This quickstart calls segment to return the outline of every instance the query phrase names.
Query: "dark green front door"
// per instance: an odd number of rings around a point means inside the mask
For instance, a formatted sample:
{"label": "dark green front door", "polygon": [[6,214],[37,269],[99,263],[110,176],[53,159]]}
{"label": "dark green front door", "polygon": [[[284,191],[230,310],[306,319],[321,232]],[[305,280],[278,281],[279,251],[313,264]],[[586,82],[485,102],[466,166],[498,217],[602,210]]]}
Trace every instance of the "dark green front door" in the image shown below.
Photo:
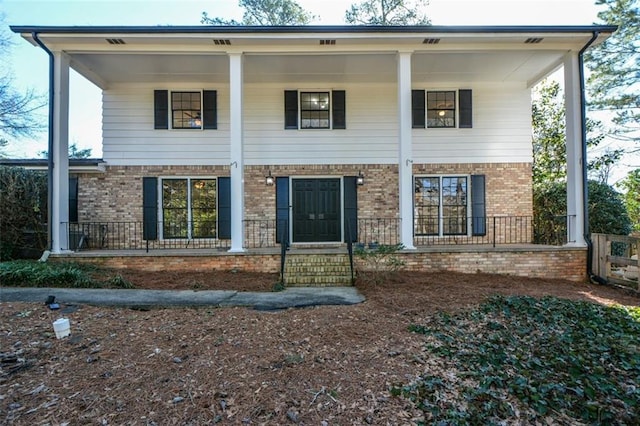
{"label": "dark green front door", "polygon": [[332,178],[324,179],[292,179],[293,213],[293,242],[336,242],[341,240],[340,187],[340,179]]}

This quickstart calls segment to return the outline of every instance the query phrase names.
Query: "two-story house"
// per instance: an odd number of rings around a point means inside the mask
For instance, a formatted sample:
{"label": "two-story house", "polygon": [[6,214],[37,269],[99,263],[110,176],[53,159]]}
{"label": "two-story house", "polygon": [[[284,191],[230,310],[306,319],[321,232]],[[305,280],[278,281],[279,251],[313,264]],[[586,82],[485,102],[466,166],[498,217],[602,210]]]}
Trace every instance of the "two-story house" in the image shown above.
{"label": "two-story house", "polygon": [[[12,26],[12,30],[50,54],[51,101],[50,156],[52,163],[51,250],[54,255],[80,250],[85,257],[95,252],[160,265],[168,250],[183,261],[198,252],[190,264],[277,270],[280,242],[285,241],[294,249],[340,249],[348,242],[404,245],[408,268],[498,272],[540,276],[555,272],[576,280],[584,277],[586,264],[584,167],[585,163],[583,52],[615,31],[612,26],[416,27],[318,26],[292,27],[52,27]],[[536,83],[560,68],[564,69],[567,121],[568,213],[561,221],[562,247],[533,246],[531,91]],[[68,141],[69,74],[71,67],[102,90],[103,172],[77,175],[69,204]]]}

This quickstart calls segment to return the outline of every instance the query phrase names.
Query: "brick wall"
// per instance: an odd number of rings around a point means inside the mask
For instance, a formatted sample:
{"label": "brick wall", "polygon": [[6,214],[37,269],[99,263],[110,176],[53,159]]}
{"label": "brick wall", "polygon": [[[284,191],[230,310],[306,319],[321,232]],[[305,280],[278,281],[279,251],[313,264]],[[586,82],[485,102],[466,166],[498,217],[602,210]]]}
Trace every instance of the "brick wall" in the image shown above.
{"label": "brick wall", "polygon": [[[466,273],[486,273],[543,278],[560,278],[583,283],[586,279],[586,249],[548,248],[535,250],[517,249],[506,249],[494,250],[482,248],[470,250],[414,252],[398,254],[405,263],[405,270],[418,271],[452,271]],[[188,270],[193,271],[231,270],[279,273],[279,254],[265,254],[249,253],[241,254],[219,253],[207,255],[196,255],[185,250],[184,256],[173,255],[136,253],[132,255],[102,255],[80,254],[55,256],[51,259],[93,263],[106,267],[153,271]]]}
{"label": "brick wall", "polygon": [[406,270],[421,271],[452,271],[466,273],[486,273],[543,278],[560,278],[580,282],[587,280],[586,267],[587,253],[586,249],[546,248],[542,250],[534,250],[502,248],[498,250],[482,249],[475,251],[450,251],[410,253],[400,255],[405,264]]}
{"label": "brick wall", "polygon": [[[328,177],[357,176],[360,171],[365,177],[365,185],[358,187],[358,214],[360,218],[398,218],[398,173],[396,165],[373,165],[362,165],[246,166],[245,171],[245,218],[249,220],[275,219],[275,187],[265,186],[265,177],[270,170],[273,176],[302,176]],[[104,174],[79,174],[79,197],[78,205],[80,222],[113,222],[142,221],[142,178],[148,176],[156,177],[187,176],[229,176],[229,166],[107,166]],[[497,163],[493,164],[413,164],[413,174],[444,174],[453,175],[486,174],[486,193],[487,215],[532,216],[532,204],[531,163]]]}
{"label": "brick wall", "polygon": [[105,173],[79,174],[78,201],[78,222],[142,222],[142,177],[199,176],[211,176],[216,177],[229,175],[229,167],[215,166],[108,166]]}

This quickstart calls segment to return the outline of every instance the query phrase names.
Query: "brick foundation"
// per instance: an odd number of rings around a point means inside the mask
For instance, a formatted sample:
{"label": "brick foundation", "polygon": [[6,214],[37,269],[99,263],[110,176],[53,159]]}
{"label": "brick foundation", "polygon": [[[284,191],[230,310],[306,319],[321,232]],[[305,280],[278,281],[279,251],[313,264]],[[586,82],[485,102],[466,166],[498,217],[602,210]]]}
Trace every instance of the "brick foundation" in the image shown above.
{"label": "brick foundation", "polygon": [[[477,249],[470,248],[442,249],[431,251],[406,252],[398,254],[404,262],[406,270],[431,272],[449,271],[465,273],[487,273],[553,279],[559,278],[579,282],[586,281],[586,249],[548,248],[508,248],[490,249],[482,247]],[[136,269],[148,271],[190,270],[195,271],[232,270],[275,273],[279,272],[280,258],[277,253],[261,254],[254,253],[234,254],[227,253],[205,254],[190,253],[186,250],[184,254],[143,253],[137,252],[132,254],[80,253],[70,255],[52,256],[54,260],[86,262],[112,268]]]}

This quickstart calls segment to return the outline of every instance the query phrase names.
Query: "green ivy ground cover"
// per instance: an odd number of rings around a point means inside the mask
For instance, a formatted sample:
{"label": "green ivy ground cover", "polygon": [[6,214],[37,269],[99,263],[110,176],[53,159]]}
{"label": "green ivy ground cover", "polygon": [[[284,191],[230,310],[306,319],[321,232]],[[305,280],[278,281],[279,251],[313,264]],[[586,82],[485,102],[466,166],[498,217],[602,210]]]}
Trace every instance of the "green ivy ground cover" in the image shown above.
{"label": "green ivy ground cover", "polygon": [[426,337],[426,352],[431,354],[426,372],[413,382],[392,388],[392,394],[409,398],[425,414],[425,424],[449,425],[502,424],[605,424],[640,425],[640,308],[606,307],[592,303],[571,301],[552,297],[537,299],[529,297],[494,297],[477,309],[454,315],[443,313],[427,318],[423,324],[412,325],[409,329]]}

